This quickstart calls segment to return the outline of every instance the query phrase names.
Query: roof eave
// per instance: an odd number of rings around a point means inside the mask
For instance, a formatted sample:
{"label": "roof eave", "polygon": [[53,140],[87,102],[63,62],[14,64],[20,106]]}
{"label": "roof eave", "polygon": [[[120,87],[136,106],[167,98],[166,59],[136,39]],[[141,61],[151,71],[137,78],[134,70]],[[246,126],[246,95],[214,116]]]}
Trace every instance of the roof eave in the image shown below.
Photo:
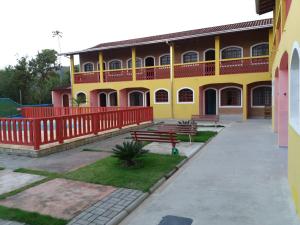
{"label": "roof eave", "polygon": [[273,0],[255,0],[256,4],[256,13],[260,15],[273,11],[275,6],[275,1]]}

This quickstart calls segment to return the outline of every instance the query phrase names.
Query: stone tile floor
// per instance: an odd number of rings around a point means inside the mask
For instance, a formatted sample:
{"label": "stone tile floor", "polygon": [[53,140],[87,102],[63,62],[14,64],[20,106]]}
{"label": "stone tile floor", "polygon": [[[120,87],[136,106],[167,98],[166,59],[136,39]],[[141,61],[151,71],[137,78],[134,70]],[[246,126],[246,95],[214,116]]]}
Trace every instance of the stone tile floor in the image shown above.
{"label": "stone tile floor", "polygon": [[21,173],[17,173],[10,170],[1,170],[0,173],[0,194],[3,194],[12,191],[30,184],[40,180],[44,178],[43,176],[34,175]]}

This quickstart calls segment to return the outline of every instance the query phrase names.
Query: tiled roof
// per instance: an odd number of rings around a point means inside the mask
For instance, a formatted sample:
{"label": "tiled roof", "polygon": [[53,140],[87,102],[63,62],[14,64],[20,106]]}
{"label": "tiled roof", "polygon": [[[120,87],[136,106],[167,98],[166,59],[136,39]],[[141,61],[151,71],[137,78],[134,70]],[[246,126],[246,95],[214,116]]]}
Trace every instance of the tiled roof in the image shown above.
{"label": "tiled roof", "polygon": [[[259,29],[268,28],[272,27],[272,19],[265,19],[261,20],[258,20],[238,23],[218,26],[199,29],[179,32],[160,35],[146,37],[126,40],[120,41],[103,43],[87,49],[82,51],[74,52],[73,53],[89,52],[93,51],[100,50],[115,48],[135,46],[148,44],[157,43],[167,42],[185,39],[196,37],[207,36],[219,34],[229,33],[250,30],[254,30]],[[71,52],[66,54],[72,54]]]}

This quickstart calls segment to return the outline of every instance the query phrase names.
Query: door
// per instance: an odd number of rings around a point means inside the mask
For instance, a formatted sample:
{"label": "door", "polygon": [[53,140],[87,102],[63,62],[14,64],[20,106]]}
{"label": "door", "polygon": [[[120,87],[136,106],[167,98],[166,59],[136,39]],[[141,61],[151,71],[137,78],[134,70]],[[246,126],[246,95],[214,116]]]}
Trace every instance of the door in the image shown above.
{"label": "door", "polygon": [[100,93],[100,98],[99,96],[100,102],[100,107],[106,107],[107,105],[107,97],[106,93]]}
{"label": "door", "polygon": [[146,92],[146,106],[149,107],[150,107],[150,92],[148,92],[150,91]]}
{"label": "door", "polygon": [[153,66],[155,65],[154,58],[152,57],[147,57],[145,60],[145,67],[153,67],[151,68],[146,68],[146,77],[147,81],[149,79],[154,79],[154,70]]}
{"label": "door", "polygon": [[[214,62],[209,62],[211,63],[205,63],[205,75],[214,75],[215,73],[215,66]],[[214,61],[215,59],[215,50],[212,49],[205,52],[205,61]]]}
{"label": "door", "polygon": [[209,89],[205,91],[205,114],[208,115],[216,115],[216,99],[217,93],[216,95],[216,90],[212,89]]}
{"label": "door", "polygon": [[64,94],[63,97],[63,107],[69,107],[69,96],[66,94]]}
{"label": "door", "polygon": [[129,100],[130,106],[143,106],[143,100],[144,96],[142,92],[136,91],[132,92],[129,95]]}

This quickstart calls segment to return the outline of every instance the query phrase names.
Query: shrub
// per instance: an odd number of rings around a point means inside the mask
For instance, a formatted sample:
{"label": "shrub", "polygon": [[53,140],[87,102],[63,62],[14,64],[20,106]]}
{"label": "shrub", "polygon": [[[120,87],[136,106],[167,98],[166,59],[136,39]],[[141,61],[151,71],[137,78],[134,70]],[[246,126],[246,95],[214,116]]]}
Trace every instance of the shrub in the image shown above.
{"label": "shrub", "polygon": [[116,145],[114,149],[113,147],[113,156],[117,158],[123,162],[128,167],[130,167],[136,165],[136,160],[140,157],[147,153],[149,151],[143,149],[143,144],[140,142],[130,141],[132,142],[123,142],[123,145]]}

